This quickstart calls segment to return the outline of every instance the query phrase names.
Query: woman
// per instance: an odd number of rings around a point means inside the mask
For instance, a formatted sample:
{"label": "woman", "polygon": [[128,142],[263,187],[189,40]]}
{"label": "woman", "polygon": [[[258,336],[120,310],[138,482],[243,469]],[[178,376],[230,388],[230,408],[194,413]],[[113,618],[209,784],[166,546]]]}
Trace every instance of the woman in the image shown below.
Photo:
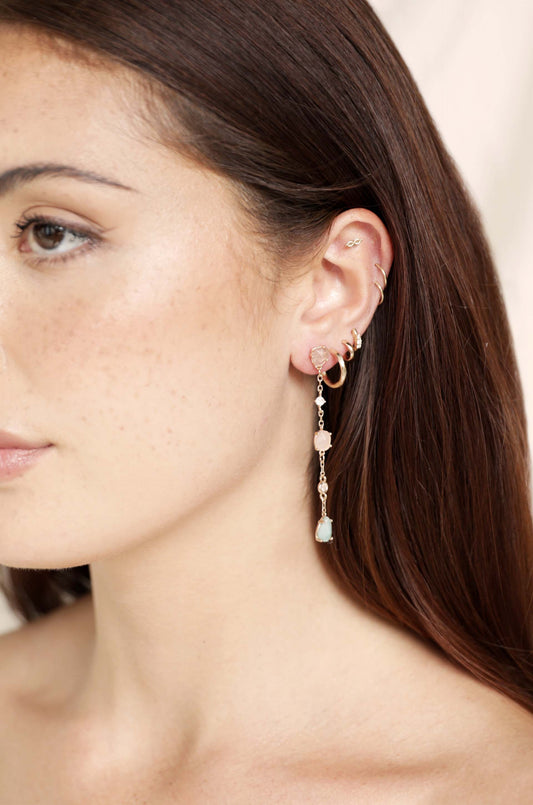
{"label": "woman", "polygon": [[1,552],[6,596],[27,624],[2,638],[2,803],[530,802],[533,735],[532,523],[529,502],[526,430],[521,388],[499,283],[477,215],[403,62],[372,10],[361,0],[137,3],[133,0],[0,2],[1,38],[2,404],[3,456]]}

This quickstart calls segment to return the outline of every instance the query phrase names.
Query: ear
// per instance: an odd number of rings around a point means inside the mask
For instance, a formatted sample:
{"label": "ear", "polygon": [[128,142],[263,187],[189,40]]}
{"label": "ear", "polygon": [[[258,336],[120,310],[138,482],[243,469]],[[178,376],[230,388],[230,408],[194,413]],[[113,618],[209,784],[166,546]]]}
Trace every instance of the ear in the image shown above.
{"label": "ear", "polygon": [[[366,208],[354,208],[344,211],[335,218],[319,250],[314,255],[307,271],[299,282],[299,302],[297,309],[291,353],[291,360],[294,366],[303,373],[316,375],[317,371],[310,359],[310,352],[313,347],[322,345],[342,355],[346,354],[346,346],[342,344],[343,339],[352,344],[351,328],[355,328],[362,336],[369,325],[376,310],[381,301],[381,293],[375,282],[384,288],[385,281],[377,263],[388,276],[393,260],[393,249],[391,239],[384,224],[376,214]],[[334,353],[322,368],[326,371],[332,367],[337,361]],[[351,247],[346,244],[359,239],[360,243]]]}

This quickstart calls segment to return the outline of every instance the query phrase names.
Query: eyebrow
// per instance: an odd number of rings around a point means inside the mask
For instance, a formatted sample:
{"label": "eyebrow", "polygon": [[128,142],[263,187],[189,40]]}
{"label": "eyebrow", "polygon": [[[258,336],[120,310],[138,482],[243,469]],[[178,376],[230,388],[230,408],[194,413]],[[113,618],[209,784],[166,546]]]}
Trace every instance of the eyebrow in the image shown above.
{"label": "eyebrow", "polygon": [[136,192],[133,188],[127,186],[117,181],[100,175],[91,171],[86,171],[69,165],[36,163],[25,165],[11,169],[0,174],[0,196],[7,194],[19,186],[30,182],[40,177],[63,177],[75,179],[94,184],[101,184],[115,188]]}

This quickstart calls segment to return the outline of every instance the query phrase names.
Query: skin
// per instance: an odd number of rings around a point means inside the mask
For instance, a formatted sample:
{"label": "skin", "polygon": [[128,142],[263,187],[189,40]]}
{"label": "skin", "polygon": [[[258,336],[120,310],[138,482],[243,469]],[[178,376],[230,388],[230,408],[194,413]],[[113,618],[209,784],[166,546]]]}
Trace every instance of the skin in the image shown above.
{"label": "skin", "polygon": [[[380,302],[378,261],[388,274],[393,258],[391,239],[381,220],[370,210],[352,209],[339,213],[313,255],[299,265],[298,281],[271,286],[272,260],[249,232],[231,183],[158,145],[134,121],[135,96],[127,74],[67,61],[30,34],[0,29],[0,174],[23,164],[61,163],[111,178],[132,191],[67,177],[39,177],[0,196],[0,338],[3,351],[1,427],[55,446],[24,476],[0,484],[0,564],[39,569],[91,564],[93,596],[2,638],[4,735],[0,779],[18,793],[30,769],[41,796],[110,800],[146,791],[151,801],[216,802],[222,789],[232,802],[252,802],[254,787],[310,802],[337,791],[337,802],[351,801],[358,784],[377,798],[386,782],[412,803],[412,786],[463,764],[462,796],[467,780],[480,780],[487,733],[508,736],[509,759],[522,754],[528,734],[522,709],[452,665],[413,635],[374,616],[344,596],[320,564],[316,542],[305,469],[314,451],[316,371],[308,358],[311,347],[323,344],[340,353],[354,326],[364,336]],[[66,261],[37,247],[35,223],[16,239],[16,223],[35,213],[101,237],[93,249],[77,237],[65,245]],[[359,236],[362,245],[348,250],[344,243]],[[520,730],[520,753],[510,738]]]}

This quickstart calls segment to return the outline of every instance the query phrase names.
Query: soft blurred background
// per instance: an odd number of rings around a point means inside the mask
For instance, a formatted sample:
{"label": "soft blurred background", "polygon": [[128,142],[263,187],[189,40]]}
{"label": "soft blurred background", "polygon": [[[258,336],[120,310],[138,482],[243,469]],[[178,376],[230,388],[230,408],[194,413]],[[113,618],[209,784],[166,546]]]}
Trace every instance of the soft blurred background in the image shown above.
{"label": "soft blurred background", "polygon": [[[499,272],[512,330],[526,399],[531,445],[533,414],[533,314],[533,261],[529,252],[529,238],[533,233],[533,67],[533,3],[529,0],[424,0],[372,0],[371,4],[388,30],[415,78],[448,148],[458,165],[480,211]],[[0,595],[0,633],[16,628],[20,622],[10,613]]]}

